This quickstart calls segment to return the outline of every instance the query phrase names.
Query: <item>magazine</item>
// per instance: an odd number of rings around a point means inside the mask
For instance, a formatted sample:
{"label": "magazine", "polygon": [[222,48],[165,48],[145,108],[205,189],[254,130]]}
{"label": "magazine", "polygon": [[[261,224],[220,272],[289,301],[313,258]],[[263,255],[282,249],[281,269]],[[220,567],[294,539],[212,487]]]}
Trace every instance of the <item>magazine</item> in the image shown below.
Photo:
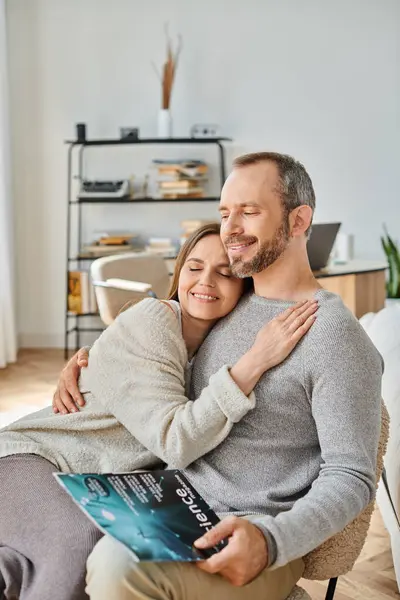
{"label": "magazine", "polygon": [[105,533],[110,535],[130,549],[137,561],[195,561],[204,560],[219,551],[226,545],[226,540],[212,548],[205,550],[198,550],[193,545],[195,541],[220,521],[218,517],[179,470],[156,470],[150,471],[119,474],[67,474],[55,473],[56,480],[70,495],[84,513]]}

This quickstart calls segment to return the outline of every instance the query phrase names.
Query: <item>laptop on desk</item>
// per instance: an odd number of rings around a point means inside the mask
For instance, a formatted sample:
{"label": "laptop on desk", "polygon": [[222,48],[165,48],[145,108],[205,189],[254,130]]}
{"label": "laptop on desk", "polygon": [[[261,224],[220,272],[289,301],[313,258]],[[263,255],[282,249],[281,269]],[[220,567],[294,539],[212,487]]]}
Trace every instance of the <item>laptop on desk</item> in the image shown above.
{"label": "laptop on desk", "polygon": [[325,224],[317,224],[313,225],[310,237],[307,244],[307,249],[311,270],[316,271],[326,267],[338,232],[341,225],[341,223],[327,223]]}

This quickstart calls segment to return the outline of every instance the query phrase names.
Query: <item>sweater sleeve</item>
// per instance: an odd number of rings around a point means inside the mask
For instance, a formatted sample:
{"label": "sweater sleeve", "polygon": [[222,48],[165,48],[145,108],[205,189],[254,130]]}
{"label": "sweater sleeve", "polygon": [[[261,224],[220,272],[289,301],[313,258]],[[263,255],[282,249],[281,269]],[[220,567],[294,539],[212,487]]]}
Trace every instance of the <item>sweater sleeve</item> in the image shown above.
{"label": "sweater sleeve", "polygon": [[105,331],[90,351],[88,368],[83,378],[84,386],[104,408],[108,411],[142,444],[172,468],[184,468],[198,458],[216,447],[227,437],[234,423],[240,420],[255,404],[255,394],[246,397],[230,376],[228,367],[224,366],[210,378],[209,384],[202,392],[196,401],[190,401],[185,394],[185,372],[187,354],[178,319],[166,305],[154,299],[148,299],[123,312]]}
{"label": "sweater sleeve", "polygon": [[376,484],[376,462],[381,423],[381,390],[382,358],[357,321],[350,315],[345,315],[323,325],[323,336],[318,335],[318,328],[308,336],[303,347],[305,366],[305,382],[318,435],[321,454],[321,466],[319,474],[307,494],[295,503],[292,509],[275,517],[267,516],[257,519],[257,525],[264,532],[271,555],[270,560],[275,568],[307,554],[339,531],[359,515],[374,497]]}

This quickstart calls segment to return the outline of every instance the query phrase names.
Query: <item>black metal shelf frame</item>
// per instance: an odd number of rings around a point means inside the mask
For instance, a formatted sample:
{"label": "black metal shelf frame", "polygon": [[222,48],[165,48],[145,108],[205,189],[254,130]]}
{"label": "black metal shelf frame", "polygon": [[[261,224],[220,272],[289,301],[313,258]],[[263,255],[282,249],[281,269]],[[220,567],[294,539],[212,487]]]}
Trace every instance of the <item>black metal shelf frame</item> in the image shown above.
{"label": "black metal shelf frame", "polygon": [[185,198],[187,197],[165,199],[152,197],[146,197],[128,198],[130,197],[114,198],[109,197],[101,198],[79,198],[75,201],[70,202],[71,205],[78,204],[130,204],[132,205],[142,203],[162,203],[167,204],[171,203],[194,202],[215,202],[219,200],[219,197],[214,196],[212,197],[201,197]]}
{"label": "black metal shelf frame", "polygon": [[224,137],[203,138],[181,137],[177,138],[126,138],[122,139],[114,138],[109,139],[105,138],[101,139],[86,140],[82,142],[75,140],[68,140],[64,143],[71,145],[88,146],[126,145],[151,144],[165,145],[176,144],[219,144],[222,142],[227,142],[232,141],[232,138]]}
{"label": "black metal shelf frame", "polygon": [[[117,199],[106,198],[100,199],[80,199],[72,196],[72,181],[73,177],[72,168],[74,150],[78,151],[78,171],[77,178],[83,180],[83,156],[85,148],[96,146],[107,146],[153,144],[161,145],[182,144],[216,145],[218,149],[220,180],[221,189],[226,178],[225,163],[225,153],[224,142],[232,141],[231,138],[219,137],[215,138],[140,138],[136,140],[132,139],[103,139],[87,140],[83,142],[69,140],[65,142],[68,146],[67,163],[68,176],[67,187],[67,242],[66,265],[66,281],[64,331],[64,355],[67,360],[70,347],[69,341],[71,334],[75,334],[75,349],[80,348],[80,333],[85,332],[102,332],[101,328],[93,328],[81,327],[79,322],[82,317],[99,316],[94,313],[80,315],[68,312],[68,300],[69,266],[71,262],[77,262],[93,260],[99,257],[81,257],[77,254],[71,257],[71,236],[73,225],[73,217],[75,217],[75,225],[77,229],[77,236],[78,254],[82,244],[82,209],[85,205],[94,204],[129,204],[152,203],[213,202],[218,201],[218,197],[164,199],[148,198],[129,199],[125,198]],[[74,319],[74,326],[70,327],[70,319]],[[76,211],[76,215],[71,214]]]}

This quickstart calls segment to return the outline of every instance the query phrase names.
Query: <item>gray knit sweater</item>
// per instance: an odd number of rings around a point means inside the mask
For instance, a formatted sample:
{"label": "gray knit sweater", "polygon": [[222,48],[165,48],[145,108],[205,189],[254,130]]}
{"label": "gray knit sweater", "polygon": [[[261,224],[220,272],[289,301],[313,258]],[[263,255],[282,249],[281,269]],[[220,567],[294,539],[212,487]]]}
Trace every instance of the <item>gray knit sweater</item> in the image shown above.
{"label": "gray knit sweater", "polygon": [[255,406],[254,393],[247,398],[233,381],[226,366],[213,373],[205,388],[201,390],[195,402],[190,402],[184,393],[187,368],[187,354],[178,313],[158,300],[146,299],[123,313],[105,331],[95,343],[90,352],[88,368],[82,371],[80,389],[85,394],[86,404],[77,414],[55,415],[50,407],[29,415],[0,431],[0,457],[21,453],[29,453],[43,456],[63,472],[125,472],[167,463],[173,468],[182,468],[212,449],[226,438],[234,423]]}
{"label": "gray knit sweater", "polygon": [[[253,519],[265,533],[270,551],[270,562],[277,567],[304,555],[341,530],[363,510],[374,496],[377,449],[380,430],[382,358],[360,325],[336,295],[321,290],[316,293],[320,306],[315,324],[285,362],[265,374],[255,388],[256,408],[235,425],[226,441],[185,470],[187,477],[218,512],[260,513],[264,515]],[[206,384],[210,375],[224,364],[233,364],[251,345],[260,327],[290,305],[290,303],[251,295],[242,300],[235,310],[212,330],[198,352],[192,375],[192,397],[196,397]]]}

